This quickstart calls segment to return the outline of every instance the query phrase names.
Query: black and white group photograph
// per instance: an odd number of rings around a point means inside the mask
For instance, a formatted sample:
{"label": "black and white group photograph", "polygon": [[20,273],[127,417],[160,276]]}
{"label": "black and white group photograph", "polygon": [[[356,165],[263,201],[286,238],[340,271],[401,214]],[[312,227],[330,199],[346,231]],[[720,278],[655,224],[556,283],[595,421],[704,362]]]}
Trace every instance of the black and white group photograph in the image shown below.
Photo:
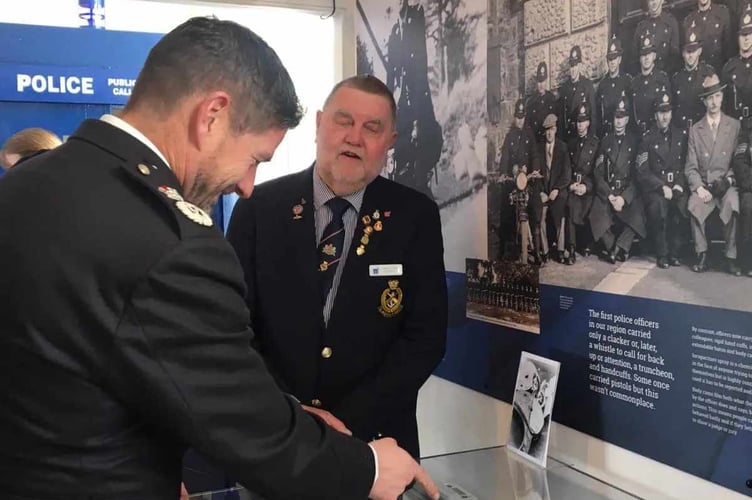
{"label": "black and white group photograph", "polygon": [[523,351],[520,360],[513,400],[513,411],[508,442],[508,448],[545,468],[546,464],[550,430],[551,418],[559,373],[560,363],[540,356]]}
{"label": "black and white group photograph", "polygon": [[466,259],[466,317],[500,325],[526,332],[540,334],[540,317],[538,271],[536,266],[521,265],[508,261],[492,261],[477,259]]}
{"label": "black and white group photograph", "polygon": [[736,310],[752,310],[752,215],[752,7],[737,1],[701,0],[642,0],[620,1],[575,0],[538,1],[489,0],[488,83],[488,258],[539,267],[540,283]]}
{"label": "black and white group photograph", "polygon": [[389,156],[384,176],[414,188],[434,200],[440,208],[445,244],[445,263],[449,271],[464,272],[464,258],[469,255],[485,257],[486,251],[487,124],[486,111],[487,42],[486,0],[357,0],[357,72],[372,74],[383,80],[394,93],[397,104],[397,140]]}

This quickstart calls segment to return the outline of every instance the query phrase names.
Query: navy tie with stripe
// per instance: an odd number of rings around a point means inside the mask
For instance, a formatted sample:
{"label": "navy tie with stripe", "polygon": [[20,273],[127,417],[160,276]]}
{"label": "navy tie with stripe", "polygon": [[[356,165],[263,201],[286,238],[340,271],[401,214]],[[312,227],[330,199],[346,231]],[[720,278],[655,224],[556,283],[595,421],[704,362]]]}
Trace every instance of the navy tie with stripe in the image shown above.
{"label": "navy tie with stripe", "polygon": [[332,220],[325,228],[320,242],[318,247],[319,265],[318,269],[321,276],[322,300],[325,303],[331,287],[338,264],[342,258],[347,257],[342,255],[345,239],[345,232],[344,223],[342,218],[344,214],[351,205],[345,198],[335,197],[327,201],[326,203],[332,212]]}

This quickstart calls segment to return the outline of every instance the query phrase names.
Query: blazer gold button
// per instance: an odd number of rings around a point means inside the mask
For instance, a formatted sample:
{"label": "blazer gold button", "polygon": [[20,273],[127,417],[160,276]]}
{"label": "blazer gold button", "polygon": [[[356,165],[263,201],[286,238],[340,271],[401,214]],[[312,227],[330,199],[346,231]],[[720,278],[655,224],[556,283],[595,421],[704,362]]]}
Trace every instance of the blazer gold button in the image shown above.
{"label": "blazer gold button", "polygon": [[138,165],[138,169],[141,174],[146,176],[150,175],[151,172],[149,167],[146,165],[142,163]]}
{"label": "blazer gold button", "polygon": [[322,402],[318,399],[312,399],[311,401],[311,405],[318,408],[322,406]]}
{"label": "blazer gold button", "polygon": [[332,349],[329,347],[324,347],[321,352],[321,354],[322,358],[327,359],[329,359],[332,355]]}

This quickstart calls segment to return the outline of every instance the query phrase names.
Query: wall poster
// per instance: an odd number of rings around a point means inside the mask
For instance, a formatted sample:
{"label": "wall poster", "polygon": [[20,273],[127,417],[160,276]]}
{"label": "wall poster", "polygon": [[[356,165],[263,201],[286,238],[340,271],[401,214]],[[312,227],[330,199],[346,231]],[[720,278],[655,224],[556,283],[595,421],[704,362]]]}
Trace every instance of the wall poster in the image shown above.
{"label": "wall poster", "polygon": [[[358,35],[359,71],[391,79],[401,74],[398,102],[408,110],[400,122],[400,135],[439,137],[429,113],[417,110],[431,97],[434,116],[441,129],[441,152],[433,174],[399,174],[411,161],[408,147],[394,153],[394,179],[428,189],[442,208],[450,300],[447,356],[436,374],[511,403],[519,354],[523,350],[561,362],[559,392],[553,420],[743,494],[752,495],[752,354],[752,192],[752,66],[752,8],[734,0],[487,0],[481,5],[469,0],[379,2],[360,0]],[[506,273],[537,277],[539,335],[532,335],[513,320],[493,321],[507,303],[498,287]],[[411,73],[421,67],[425,42],[428,91]]]}

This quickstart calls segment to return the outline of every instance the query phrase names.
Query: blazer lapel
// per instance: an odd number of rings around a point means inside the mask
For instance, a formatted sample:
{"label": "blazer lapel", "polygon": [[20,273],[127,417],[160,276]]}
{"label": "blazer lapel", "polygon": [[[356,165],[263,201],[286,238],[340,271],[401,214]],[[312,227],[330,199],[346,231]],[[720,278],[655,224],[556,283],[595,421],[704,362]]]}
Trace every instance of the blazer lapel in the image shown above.
{"label": "blazer lapel", "polygon": [[[321,295],[321,287],[319,286],[318,265],[315,225],[315,209],[313,201],[313,184],[312,180],[313,166],[299,174],[299,182],[297,188],[290,192],[289,205],[289,212],[285,214],[287,230],[289,237],[285,240],[291,242],[294,248],[290,249],[292,258],[288,265],[294,269],[293,276],[302,276],[299,285],[309,287],[309,296],[316,298],[318,305],[323,302]],[[295,212],[302,208],[302,210],[297,219]]]}
{"label": "blazer lapel", "polygon": [[712,132],[708,121],[705,115],[698,125],[698,134],[702,141],[705,149],[709,154],[708,162],[709,164],[712,160],[714,149],[714,140],[712,136]]}

